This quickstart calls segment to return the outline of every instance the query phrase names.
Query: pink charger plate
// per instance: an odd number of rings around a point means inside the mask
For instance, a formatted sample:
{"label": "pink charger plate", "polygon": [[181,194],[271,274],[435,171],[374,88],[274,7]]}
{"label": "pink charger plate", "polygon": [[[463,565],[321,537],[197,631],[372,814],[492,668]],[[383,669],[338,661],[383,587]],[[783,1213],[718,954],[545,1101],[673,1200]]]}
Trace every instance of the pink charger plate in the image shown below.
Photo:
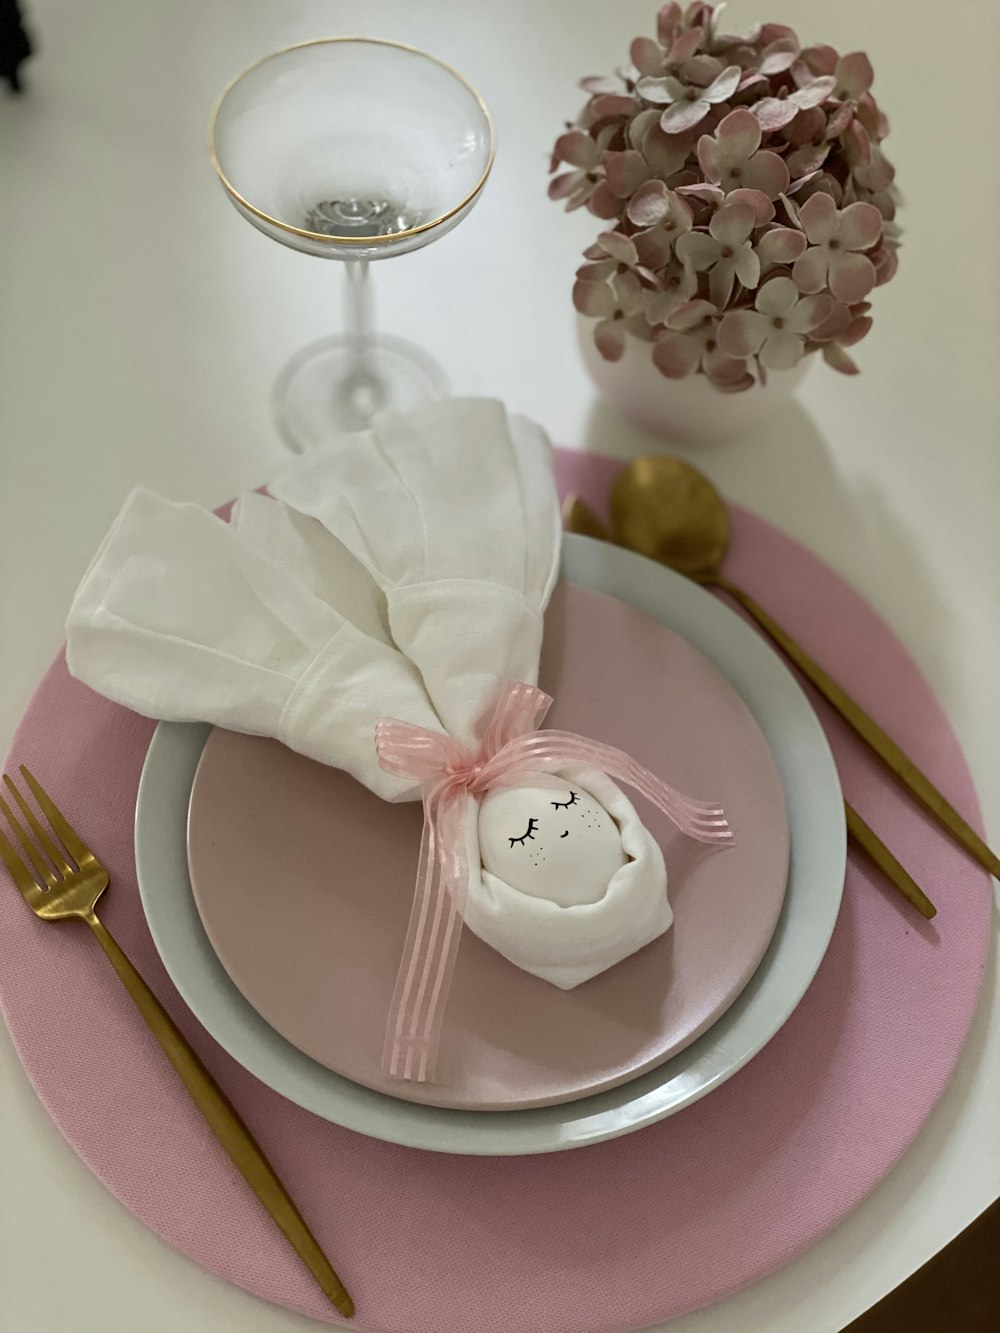
{"label": "pink charger plate", "polygon": [[659,813],[643,805],[642,816],[664,850],[675,919],[672,929],[626,961],[568,992],[521,971],[466,930],[459,953],[442,1042],[442,1078],[424,1085],[390,1078],[380,1069],[385,1025],[411,907],[421,825],[419,803],[393,807],[348,776],[299,756],[272,740],[215,729],[206,745],[192,790],[188,830],[189,863],[196,902],[210,940],[236,986],[279,1033],[318,1062],[360,1083],[405,1099],[460,1109],[509,1110],[570,1101],[625,1082],[684,1049],[728,1008],[752,976],[774,932],[786,887],[790,835],[780,778],[761,730],[733,687],[687,641],[625,604],[589,590],[561,582],[547,612],[540,684],[556,699],[546,723],[616,745],[690,795],[722,800],[736,836],[734,847],[714,851],[685,838]]}
{"label": "pink charger plate", "polygon": [[[789,1021],[758,1056],[712,1095],[644,1131],[572,1152],[496,1159],[428,1153],[371,1140],[314,1116],[265,1087],[210,1040],[172,987],[147,930],[135,879],[133,824],[137,786],[154,724],[104,700],[69,678],[61,654],[40,684],[16,734],[6,768],[28,762],[107,863],[113,881],[101,914],[252,1128],[357,1300],[357,1333],[618,1333],[646,1328],[747,1287],[816,1243],[884,1179],[927,1120],[955,1068],[979,997],[992,933],[991,879],[949,840],[838,722],[821,708],[849,799],[905,861],[939,906],[934,923],[917,922],[869,863],[851,851],[839,923],[814,983]],[[212,1272],[270,1301],[330,1324],[340,1321],[205,1126],[87,930],[39,923],[10,885],[0,887],[0,1006],[23,1064],[49,1116],[98,1178],[150,1229]],[[725,570],[765,604],[906,748],[959,809],[981,828],[975,788],[945,714],[912,660],[863,599],[811,553],[768,524],[733,505],[733,541]],[[560,481],[599,508],[618,465],[607,459],[565,450],[557,458]],[[56,1025],[40,995],[72,994]]]}

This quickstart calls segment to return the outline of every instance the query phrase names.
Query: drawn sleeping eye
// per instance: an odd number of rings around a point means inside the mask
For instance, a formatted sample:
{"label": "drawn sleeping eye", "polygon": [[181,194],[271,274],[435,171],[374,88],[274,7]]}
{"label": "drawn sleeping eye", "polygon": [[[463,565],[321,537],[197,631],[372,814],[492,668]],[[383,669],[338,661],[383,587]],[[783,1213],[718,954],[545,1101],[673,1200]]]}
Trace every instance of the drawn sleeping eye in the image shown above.
{"label": "drawn sleeping eye", "polygon": [[553,808],[560,809],[569,807],[577,803],[579,798],[577,793],[571,791],[569,794],[569,799],[564,802],[553,801],[551,804]]}
{"label": "drawn sleeping eye", "polygon": [[524,834],[519,837],[512,837],[508,839],[511,847],[517,844],[522,844],[528,839],[534,840],[534,833],[538,826],[535,818],[529,818],[528,827]]}

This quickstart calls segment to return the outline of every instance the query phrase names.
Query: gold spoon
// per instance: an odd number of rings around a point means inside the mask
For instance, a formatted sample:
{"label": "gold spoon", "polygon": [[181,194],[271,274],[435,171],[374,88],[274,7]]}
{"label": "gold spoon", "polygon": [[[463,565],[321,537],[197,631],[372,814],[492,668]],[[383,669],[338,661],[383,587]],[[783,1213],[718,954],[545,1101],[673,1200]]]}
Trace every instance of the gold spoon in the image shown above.
{"label": "gold spoon", "polygon": [[[1000,875],[1000,860],[925,776],[880,727],[756,601],[719,572],[731,538],[726,503],[704,475],[682,460],[658,456],[636,459],[619,473],[610,496],[611,533],[578,497],[568,497],[563,513],[567,530],[614,542],[657,560],[704,585],[719,588],[739,603],[942,825],[994,875]],[[884,868],[887,849],[848,806],[848,823],[851,831]],[[906,887],[903,891],[927,915]]]}

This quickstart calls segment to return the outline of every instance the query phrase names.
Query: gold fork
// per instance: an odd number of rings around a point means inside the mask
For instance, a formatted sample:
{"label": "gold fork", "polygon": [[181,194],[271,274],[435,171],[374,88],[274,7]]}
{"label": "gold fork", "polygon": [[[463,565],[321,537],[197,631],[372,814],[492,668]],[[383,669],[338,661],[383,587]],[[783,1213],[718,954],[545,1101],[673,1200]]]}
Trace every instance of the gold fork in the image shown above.
{"label": "gold fork", "polygon": [[309,1228],[246,1125],[95,912],[95,904],[109,883],[109,873],[85,844],[29,770],[22,764],[19,770],[58,842],[48,833],[10,776],[4,775],[5,784],[36,839],[38,846],[1,794],[0,806],[23,853],[23,858],[0,830],[0,855],[27,904],[42,921],[83,920],[90,927],[138,1009],[225,1151],[304,1262],[333,1306],[348,1319],[354,1314],[354,1304]]}

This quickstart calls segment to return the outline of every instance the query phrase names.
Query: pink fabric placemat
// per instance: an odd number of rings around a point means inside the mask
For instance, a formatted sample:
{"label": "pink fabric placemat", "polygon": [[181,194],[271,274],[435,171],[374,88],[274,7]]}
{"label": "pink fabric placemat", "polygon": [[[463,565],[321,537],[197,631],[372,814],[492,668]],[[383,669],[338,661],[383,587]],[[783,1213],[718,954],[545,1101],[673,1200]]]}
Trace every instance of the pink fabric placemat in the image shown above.
{"label": "pink fabric placemat", "polygon": [[[917,919],[852,851],[839,925],[817,978],[791,1020],[755,1060],[711,1096],[653,1127],[610,1143],[546,1157],[490,1159],[437,1155],[386,1145],[331,1125],[281,1099],[244,1072],[199,1029],[173,991],[146,931],[135,882],[131,826],[137,785],[152,726],[71,681],[60,658],[43,679],[15,737],[9,764],[28,761],[108,864],[113,882],[102,914],[254,1130],[357,1300],[359,1330],[382,1333],[606,1333],[643,1328],[723,1297],[783,1265],[835,1225],[882,1179],[914,1138],[952,1073],[976,1005],[989,941],[991,893],[989,878],[939,833],[839,724],[823,713],[849,798],[903,858],[940,908],[932,924]],[[38,923],[11,888],[0,892],[0,1004],[26,1070],[53,1120],[91,1169],[144,1223],[204,1266],[268,1300],[332,1323],[337,1321],[195,1111],[86,930]],[[974,786],[945,717],[911,660],[866,604],[817,559],[761,521],[735,509],[728,571],[766,604],[896,737],[974,824],[980,822]],[[599,505],[616,465],[594,456],[563,452],[559,479]],[[73,996],[58,1024],[47,1019],[45,996]]]}

